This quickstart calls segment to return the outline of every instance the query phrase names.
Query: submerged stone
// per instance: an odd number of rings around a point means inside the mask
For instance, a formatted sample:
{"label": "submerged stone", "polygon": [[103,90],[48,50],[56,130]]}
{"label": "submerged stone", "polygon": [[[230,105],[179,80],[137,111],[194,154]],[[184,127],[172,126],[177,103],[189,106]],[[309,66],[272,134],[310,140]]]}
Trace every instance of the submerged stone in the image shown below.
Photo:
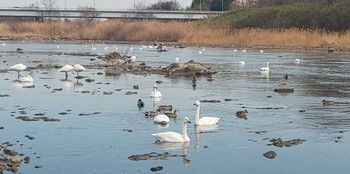
{"label": "submerged stone", "polygon": [[159,171],[163,169],[163,167],[161,166],[155,166],[157,167],[152,167],[150,170],[153,172]]}

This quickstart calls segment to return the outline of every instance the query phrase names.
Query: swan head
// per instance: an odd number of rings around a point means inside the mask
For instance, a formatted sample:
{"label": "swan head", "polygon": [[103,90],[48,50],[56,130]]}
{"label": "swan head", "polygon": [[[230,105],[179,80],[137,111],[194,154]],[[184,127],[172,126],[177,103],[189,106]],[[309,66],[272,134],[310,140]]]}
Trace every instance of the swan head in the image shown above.
{"label": "swan head", "polygon": [[194,104],[194,105],[199,106],[200,106],[200,101],[196,101]]}
{"label": "swan head", "polygon": [[189,118],[188,117],[184,117],[184,122],[185,124],[190,123],[191,123]]}
{"label": "swan head", "polygon": [[157,85],[155,83],[153,86],[154,89],[157,89]]}

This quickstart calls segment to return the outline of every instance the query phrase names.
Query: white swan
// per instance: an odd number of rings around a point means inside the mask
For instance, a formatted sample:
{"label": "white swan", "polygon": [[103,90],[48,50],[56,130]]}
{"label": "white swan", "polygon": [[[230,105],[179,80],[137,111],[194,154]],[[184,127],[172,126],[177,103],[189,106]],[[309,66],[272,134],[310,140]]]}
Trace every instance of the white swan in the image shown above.
{"label": "white swan", "polygon": [[77,72],[78,77],[80,77],[79,74],[79,72],[85,71],[86,70],[82,65],[78,64],[74,64],[73,67],[75,72]]}
{"label": "white swan", "polygon": [[175,63],[179,63],[180,58],[176,57],[174,59]]}
{"label": "white swan", "polygon": [[136,62],[137,57],[135,56],[131,56],[130,60],[132,61],[130,62]]}
{"label": "white swan", "polygon": [[154,98],[158,98],[162,97],[162,93],[161,92],[157,90],[157,86],[155,83],[153,86],[153,90],[150,96],[150,97]]}
{"label": "white swan", "polygon": [[297,58],[297,59],[294,60],[295,64],[296,62],[297,64],[302,62],[302,60]]}
{"label": "white swan", "polygon": [[65,79],[69,78],[68,77],[68,72],[72,71],[72,70],[75,68],[71,65],[68,64],[64,66],[57,71],[61,72],[65,72]]}
{"label": "white swan", "polygon": [[168,124],[170,121],[169,117],[167,115],[161,114],[159,114],[155,116],[153,120],[154,123],[164,125]]}
{"label": "white swan", "polygon": [[182,134],[180,134],[176,132],[163,132],[152,134],[151,135],[155,137],[157,142],[170,142],[177,143],[190,142],[190,139],[187,134],[187,124],[191,122],[190,121],[188,117],[185,117],[183,123]]}
{"label": "white swan", "polygon": [[16,64],[10,67],[10,69],[14,70],[18,72],[18,80],[20,77],[19,71],[23,71],[27,68],[24,64],[20,63],[18,64]]}
{"label": "white swan", "polygon": [[98,48],[94,47],[94,45],[91,45],[91,51],[96,51],[97,49]]}
{"label": "white swan", "polygon": [[264,67],[260,68],[260,71],[269,71],[270,70],[269,66],[269,62],[267,62],[266,65],[266,67]]}
{"label": "white swan", "polygon": [[259,53],[264,53],[264,51],[263,50],[259,50]]}
{"label": "white swan", "polygon": [[198,125],[215,125],[219,123],[217,122],[221,119],[217,117],[203,117],[199,118],[200,114],[200,101],[196,101],[194,105],[196,105],[196,106],[195,123],[193,124]]}
{"label": "white swan", "polygon": [[243,61],[239,61],[240,66],[241,65],[245,65],[245,62]]}

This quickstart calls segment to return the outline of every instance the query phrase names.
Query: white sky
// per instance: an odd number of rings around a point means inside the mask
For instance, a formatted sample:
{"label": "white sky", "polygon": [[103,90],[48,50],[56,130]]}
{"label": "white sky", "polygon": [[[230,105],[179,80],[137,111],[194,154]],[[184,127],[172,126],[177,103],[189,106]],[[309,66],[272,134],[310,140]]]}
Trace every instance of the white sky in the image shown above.
{"label": "white sky", "polygon": [[[94,3],[95,4],[95,8],[102,9],[132,9],[133,7],[133,3],[136,2],[146,2],[146,6],[152,3],[158,2],[158,0],[56,0],[56,4],[61,8],[65,7],[66,4],[67,8],[76,8],[79,6],[85,6],[94,7]],[[43,7],[42,2],[42,0],[0,0],[0,8],[3,7],[23,7],[30,4],[37,3],[39,4],[39,6]],[[189,7],[191,4],[192,0],[177,0],[181,5],[183,7]]]}

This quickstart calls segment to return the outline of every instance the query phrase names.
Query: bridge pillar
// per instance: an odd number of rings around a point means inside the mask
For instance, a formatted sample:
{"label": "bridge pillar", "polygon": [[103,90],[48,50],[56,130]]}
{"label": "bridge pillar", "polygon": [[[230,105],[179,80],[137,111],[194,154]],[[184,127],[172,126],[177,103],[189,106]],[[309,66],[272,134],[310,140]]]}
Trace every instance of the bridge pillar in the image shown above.
{"label": "bridge pillar", "polygon": [[44,22],[44,17],[35,17],[35,21],[38,22]]}

